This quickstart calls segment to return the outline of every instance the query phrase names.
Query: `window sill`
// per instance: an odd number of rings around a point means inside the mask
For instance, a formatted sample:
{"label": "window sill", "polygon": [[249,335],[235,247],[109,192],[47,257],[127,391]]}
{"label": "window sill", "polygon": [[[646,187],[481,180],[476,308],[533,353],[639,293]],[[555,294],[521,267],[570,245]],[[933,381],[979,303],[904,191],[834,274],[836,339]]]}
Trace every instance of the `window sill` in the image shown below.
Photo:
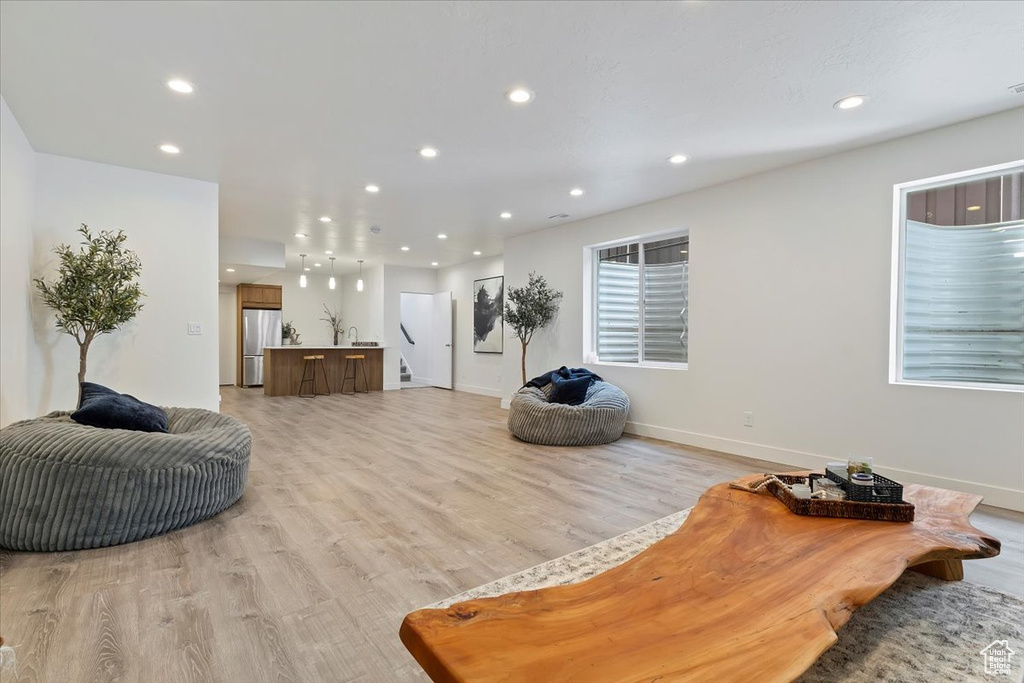
{"label": "window sill", "polygon": [[684,371],[688,370],[688,363],[637,363],[605,362],[598,361],[594,362],[584,362],[584,365],[590,366],[607,367],[635,368],[644,369],[657,369],[679,371]]}
{"label": "window sill", "polygon": [[981,391],[993,391],[1007,393],[1024,393],[1024,386],[1014,385],[973,383],[963,382],[941,381],[937,381],[890,379],[890,385],[925,387],[953,389],[963,389]]}

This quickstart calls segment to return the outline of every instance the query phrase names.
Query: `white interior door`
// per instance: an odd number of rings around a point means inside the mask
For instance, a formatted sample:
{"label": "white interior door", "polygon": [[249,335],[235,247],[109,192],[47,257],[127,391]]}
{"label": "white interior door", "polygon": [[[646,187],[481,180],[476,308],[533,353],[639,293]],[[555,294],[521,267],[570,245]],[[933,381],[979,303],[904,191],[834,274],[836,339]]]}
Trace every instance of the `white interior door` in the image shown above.
{"label": "white interior door", "polygon": [[452,361],[453,345],[452,293],[448,291],[439,293],[433,295],[433,319],[431,344],[433,355],[433,364],[434,386],[452,389],[453,365]]}

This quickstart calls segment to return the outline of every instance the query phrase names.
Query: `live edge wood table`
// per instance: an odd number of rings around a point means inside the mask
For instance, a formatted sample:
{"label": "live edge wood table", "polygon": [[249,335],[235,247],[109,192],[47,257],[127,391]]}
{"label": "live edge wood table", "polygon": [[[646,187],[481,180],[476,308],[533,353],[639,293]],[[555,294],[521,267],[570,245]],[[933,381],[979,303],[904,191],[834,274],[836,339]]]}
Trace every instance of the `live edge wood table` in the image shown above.
{"label": "live edge wood table", "polygon": [[917,506],[913,523],[836,519],[795,515],[769,494],[751,494],[721,484],[705,492],[680,529],[623,564],[581,583],[462,602],[444,610],[426,609],[408,614],[400,629],[401,640],[434,681],[469,683],[489,681],[555,682],[720,681],[791,681],[837,641],[837,631],[855,611],[892,585],[908,567],[947,579],[962,579],[961,560],[996,556],[1001,544],[971,526],[967,518],[981,497],[916,485],[905,486],[904,498]]}
{"label": "live edge wood table", "polygon": [[[383,390],[383,362],[384,346],[341,346],[317,347],[299,346],[264,347],[264,393],[268,396],[298,396],[304,368],[303,357],[307,355],[323,355],[330,392],[340,393],[346,365],[346,355],[363,355],[369,391]],[[316,394],[326,394],[328,389],[318,366],[314,372]],[[362,392],[363,378],[361,373],[357,373],[357,382]]]}

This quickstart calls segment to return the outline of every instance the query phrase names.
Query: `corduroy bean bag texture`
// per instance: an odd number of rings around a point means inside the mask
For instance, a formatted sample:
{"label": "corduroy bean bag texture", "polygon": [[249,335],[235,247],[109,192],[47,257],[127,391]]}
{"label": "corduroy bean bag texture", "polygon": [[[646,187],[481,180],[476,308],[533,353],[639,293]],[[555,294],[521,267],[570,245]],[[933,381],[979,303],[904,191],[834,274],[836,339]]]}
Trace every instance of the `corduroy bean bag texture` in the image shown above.
{"label": "corduroy bean bag texture", "polygon": [[603,444],[619,439],[625,426],[630,404],[627,395],[617,387],[604,381],[594,381],[588,389],[584,402],[577,406],[548,402],[549,393],[554,388],[550,383],[543,388],[523,387],[512,398],[508,419],[508,427],[515,436],[524,441],[543,445],[566,446],[579,446]]}
{"label": "corduroy bean bag texture", "polygon": [[103,429],[79,424],[71,420],[68,412],[54,412],[44,417],[15,423],[0,430],[0,547],[13,550],[60,551],[109,546],[144,539],[196,523],[229,507],[241,496],[247,483],[252,436],[246,425],[233,418],[206,410],[186,408],[167,408],[169,433]]}

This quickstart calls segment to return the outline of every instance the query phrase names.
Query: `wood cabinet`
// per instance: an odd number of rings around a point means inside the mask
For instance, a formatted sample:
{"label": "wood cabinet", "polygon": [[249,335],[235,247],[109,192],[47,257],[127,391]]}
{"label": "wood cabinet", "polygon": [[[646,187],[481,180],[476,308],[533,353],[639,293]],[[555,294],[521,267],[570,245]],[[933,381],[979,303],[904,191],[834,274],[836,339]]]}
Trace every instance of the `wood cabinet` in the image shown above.
{"label": "wood cabinet", "polygon": [[282,287],[278,285],[239,284],[237,290],[239,308],[251,308],[280,309],[282,304]]}
{"label": "wood cabinet", "polygon": [[237,306],[236,331],[237,344],[236,371],[236,386],[243,387],[243,309],[258,309],[281,310],[283,301],[281,285],[271,285],[243,283],[237,286],[236,294]]}

